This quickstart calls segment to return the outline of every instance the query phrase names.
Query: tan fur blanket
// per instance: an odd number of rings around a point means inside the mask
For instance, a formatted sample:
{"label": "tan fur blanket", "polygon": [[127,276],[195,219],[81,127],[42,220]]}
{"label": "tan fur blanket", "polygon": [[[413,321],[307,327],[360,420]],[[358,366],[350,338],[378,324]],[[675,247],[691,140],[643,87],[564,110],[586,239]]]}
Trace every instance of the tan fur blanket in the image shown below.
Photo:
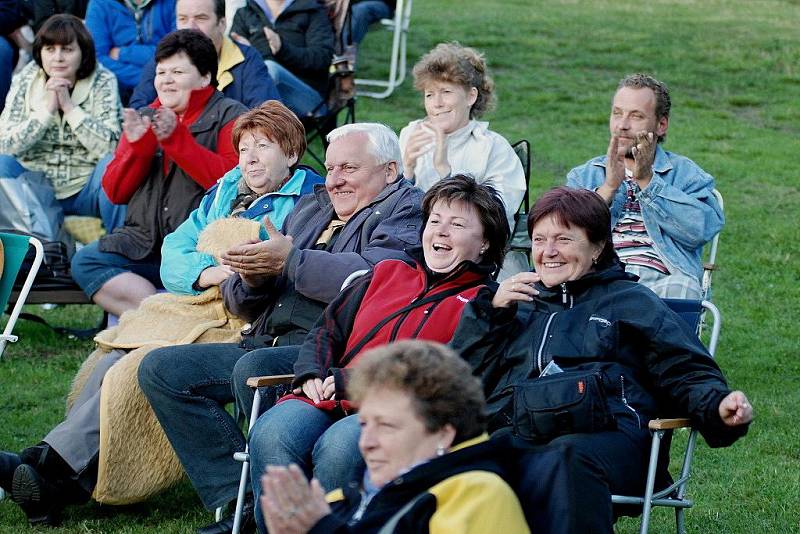
{"label": "tan fur blanket", "polygon": [[[138,308],[122,315],[118,325],[101,332],[95,337],[98,347],[84,362],[74,380],[67,401],[67,410],[77,397],[97,363],[115,348],[130,351],[108,370],[102,384],[100,418],[100,448],[97,484],[93,496],[98,502],[119,505],[137,502],[169,487],[182,478],[183,469],[147,401],[138,386],[137,374],[139,363],[151,351],[159,347],[193,343],[236,342],[245,323],[224,309],[218,286],[195,296],[185,296],[163,293],[148,297]],[[218,256],[233,245],[257,238],[259,223],[241,219],[226,219],[211,223],[201,235],[197,249]]]}

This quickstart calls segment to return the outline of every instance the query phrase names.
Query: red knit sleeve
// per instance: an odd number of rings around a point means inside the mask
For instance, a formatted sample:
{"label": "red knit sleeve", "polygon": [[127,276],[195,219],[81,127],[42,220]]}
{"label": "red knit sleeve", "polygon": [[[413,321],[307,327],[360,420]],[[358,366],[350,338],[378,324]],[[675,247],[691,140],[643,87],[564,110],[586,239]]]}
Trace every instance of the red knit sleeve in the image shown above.
{"label": "red knit sleeve", "polygon": [[238,163],[238,153],[232,147],[232,130],[235,121],[232,120],[223,126],[218,134],[217,147],[216,153],[198,144],[187,127],[180,122],[169,137],[161,142],[165,155],[173,161],[196,182],[206,190],[216,183],[218,179]]}
{"label": "red knit sleeve", "polygon": [[113,204],[126,204],[147,177],[150,170],[152,160],[157,147],[157,141],[150,129],[140,140],[131,143],[124,134],[111,160],[105,171],[102,180],[102,187]]}

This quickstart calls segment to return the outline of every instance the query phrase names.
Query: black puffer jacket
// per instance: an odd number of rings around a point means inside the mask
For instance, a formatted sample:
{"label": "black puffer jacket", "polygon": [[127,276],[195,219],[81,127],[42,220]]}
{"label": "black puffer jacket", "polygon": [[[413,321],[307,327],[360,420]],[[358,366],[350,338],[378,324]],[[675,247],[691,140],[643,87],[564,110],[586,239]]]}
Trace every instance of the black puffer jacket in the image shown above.
{"label": "black puffer jacket", "polygon": [[[249,40],[251,44],[262,56],[264,60],[272,59],[286,68],[319,93],[324,99],[328,86],[328,73],[334,49],[334,31],[325,7],[317,0],[296,0],[277,17],[274,24],[270,22],[263,10],[254,0],[248,0],[247,4],[238,10],[234,18],[231,31]],[[280,35],[281,47],[277,54],[273,55],[263,30],[266,26]]]}
{"label": "black puffer jacket", "polygon": [[531,305],[520,305],[519,310],[491,308],[491,292],[486,290],[465,310],[452,344],[483,379],[490,412],[496,414],[505,408],[511,400],[510,386],[537,375],[553,359],[563,369],[599,370],[603,372],[609,405],[622,431],[645,432],[648,421],[657,416],[690,416],[711,446],[726,446],[747,432],[747,426],[733,427],[725,426],[718,414],[719,403],[730,391],[719,368],[684,320],[669,309],[662,300],[616,264],[608,268],[551,289],[538,284],[539,295]]}

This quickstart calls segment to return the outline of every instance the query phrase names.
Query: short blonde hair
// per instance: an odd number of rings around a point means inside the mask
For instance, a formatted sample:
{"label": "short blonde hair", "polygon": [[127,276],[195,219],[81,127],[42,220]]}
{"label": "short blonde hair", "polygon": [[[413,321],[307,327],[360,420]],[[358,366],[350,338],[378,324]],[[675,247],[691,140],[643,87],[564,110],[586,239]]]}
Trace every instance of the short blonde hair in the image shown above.
{"label": "short blonde hair", "polygon": [[478,92],[477,98],[470,110],[470,118],[478,118],[493,107],[495,102],[494,90],[495,86],[494,82],[488,73],[484,55],[471,47],[465,47],[456,42],[441,43],[422,57],[413,68],[414,85],[417,90],[424,91],[427,85],[432,82],[445,82],[457,84],[468,90],[474,86]]}

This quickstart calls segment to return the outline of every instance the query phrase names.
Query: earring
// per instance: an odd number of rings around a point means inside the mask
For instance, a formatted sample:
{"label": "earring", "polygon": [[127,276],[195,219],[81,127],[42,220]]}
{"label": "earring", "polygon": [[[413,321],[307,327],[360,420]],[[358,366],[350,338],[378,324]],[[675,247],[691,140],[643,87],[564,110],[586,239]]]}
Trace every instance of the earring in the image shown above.
{"label": "earring", "polygon": [[597,258],[592,258],[592,265],[597,265],[598,258],[597,260]]}
{"label": "earring", "polygon": [[486,250],[485,248],[481,248],[479,252],[480,255],[483,255],[484,254]]}
{"label": "earring", "polygon": [[436,451],[437,456],[442,456],[444,455],[446,451],[444,446],[440,444],[437,448]]}

